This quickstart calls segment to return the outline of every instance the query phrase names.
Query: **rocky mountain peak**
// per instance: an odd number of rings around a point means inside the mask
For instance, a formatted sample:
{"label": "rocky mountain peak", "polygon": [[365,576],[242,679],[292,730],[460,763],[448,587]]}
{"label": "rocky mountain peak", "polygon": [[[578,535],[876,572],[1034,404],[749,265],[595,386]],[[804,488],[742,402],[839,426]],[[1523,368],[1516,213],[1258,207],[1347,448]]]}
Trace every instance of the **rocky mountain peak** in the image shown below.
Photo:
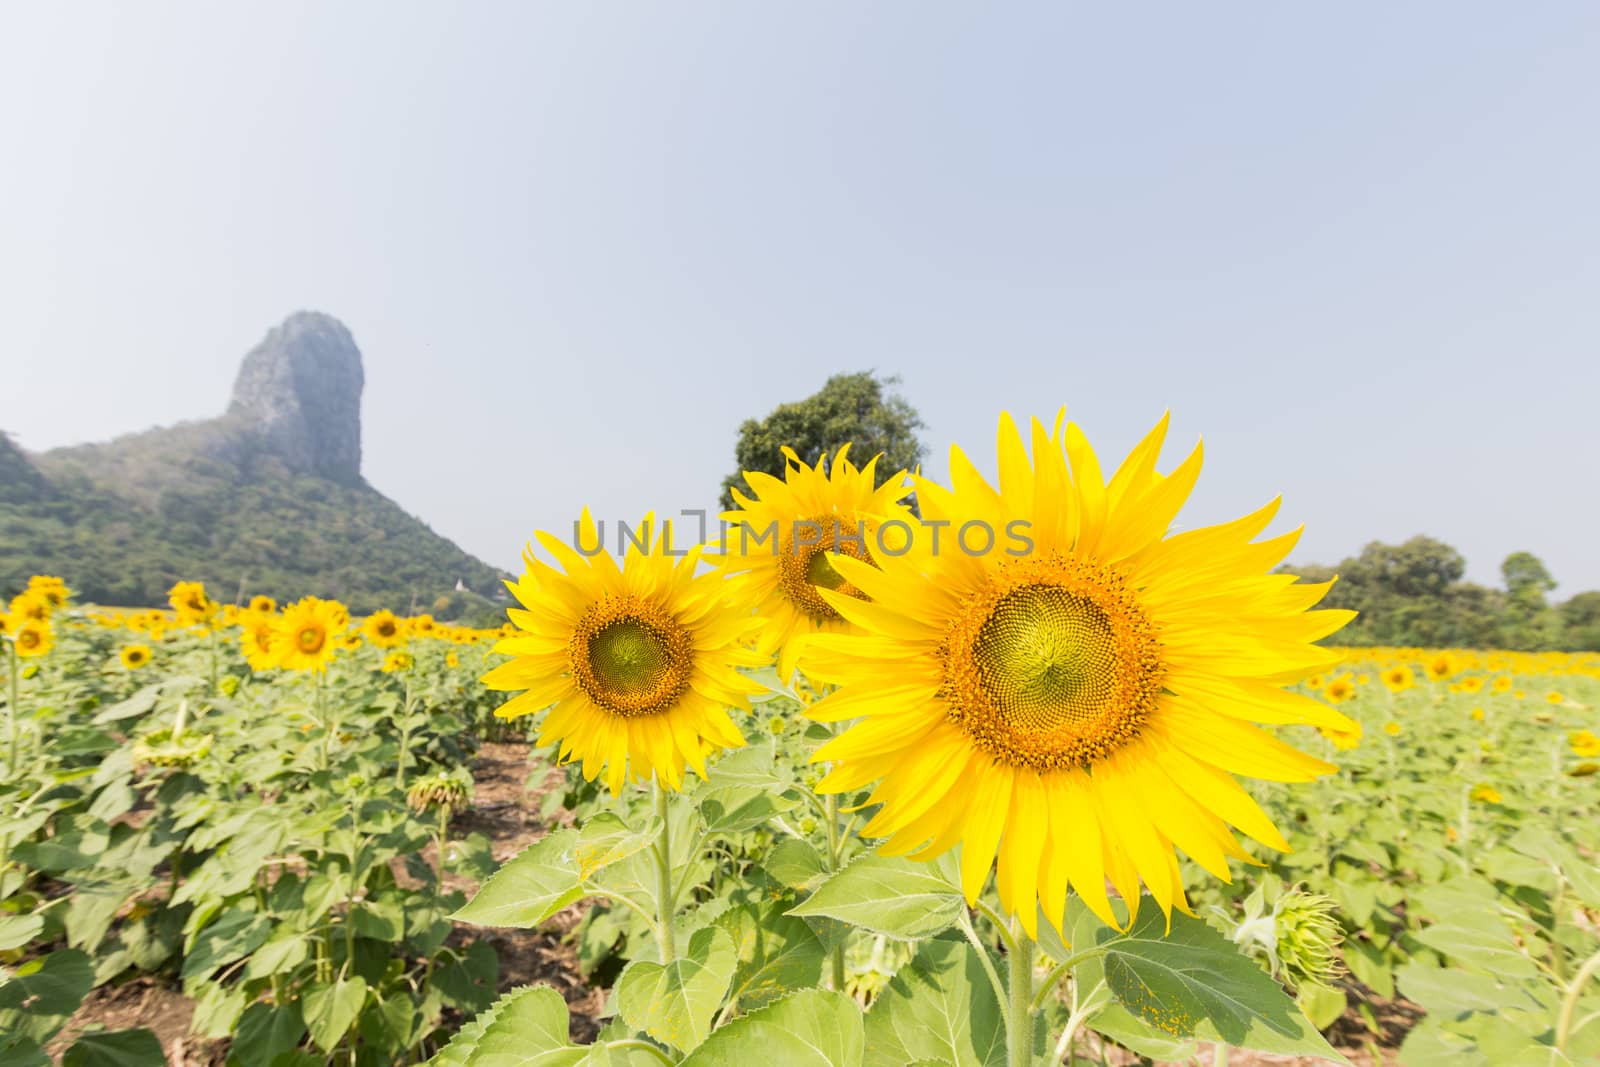
{"label": "rocky mountain peak", "polygon": [[334,317],[318,312],[303,311],[290,315],[245,356],[234,385],[228,415],[251,423],[291,469],[316,474],[344,484],[359,483],[361,454],[360,403],[364,380],[361,355],[348,329]]}

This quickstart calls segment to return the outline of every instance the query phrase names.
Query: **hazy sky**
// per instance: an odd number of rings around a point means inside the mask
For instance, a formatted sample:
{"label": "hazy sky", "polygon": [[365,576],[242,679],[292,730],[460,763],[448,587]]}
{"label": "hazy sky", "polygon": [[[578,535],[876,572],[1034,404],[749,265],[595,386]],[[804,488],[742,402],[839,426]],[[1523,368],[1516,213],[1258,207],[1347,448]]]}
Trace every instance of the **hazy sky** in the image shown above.
{"label": "hazy sky", "polygon": [[869,368],[895,374],[926,419],[934,475],[957,440],[989,471],[997,411],[1047,415],[1065,403],[1110,462],[1171,407],[1173,463],[1203,433],[1208,461],[1185,524],[1228,518],[1283,492],[1285,520],[1309,525],[1296,559],[1333,562],[1369,541],[1428,532],[1461,547],[1480,581],[1514,548],[1539,553],[1568,592],[1600,586],[1600,428],[1600,3],[1217,4],[727,3],[294,4],[274,3],[0,6],[0,424],[33,451],[221,411],[241,355],[293,309],[323,309],[347,323],[365,355],[365,473],[372,483],[475,554],[510,567],[534,527],[565,529],[583,503],[612,518],[712,502],[741,420],[814,391],[830,373]]}

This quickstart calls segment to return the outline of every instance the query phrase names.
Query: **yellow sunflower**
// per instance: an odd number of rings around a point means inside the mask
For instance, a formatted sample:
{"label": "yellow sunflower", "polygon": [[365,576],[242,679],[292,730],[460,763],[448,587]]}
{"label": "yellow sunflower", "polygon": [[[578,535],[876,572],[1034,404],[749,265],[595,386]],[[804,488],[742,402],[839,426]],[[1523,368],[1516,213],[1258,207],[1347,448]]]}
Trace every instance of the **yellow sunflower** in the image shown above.
{"label": "yellow sunflower", "polygon": [[[536,536],[563,569],[543,564],[527,549],[523,576],[508,586],[526,610],[511,608],[507,614],[522,632],[497,642],[494,651],[516,657],[482,676],[490,690],[525,690],[496,710],[499,717],[512,718],[550,708],[536,743],[559,741],[559,761],[581,761],[584,778],[593,781],[604,768],[607,786],[617,793],[629,779],[642,780],[653,772],[661,786],[680,789],[686,763],[704,778],[707,750],[743,746],[744,740],[724,709],[744,706],[756,687],[734,668],[763,662],[741,642],[758,620],[728,604],[729,584],[718,570],[699,575],[700,549],[668,555],[669,523],[657,528],[649,514],[638,529],[652,532],[645,547],[632,542],[621,566],[606,552],[586,557],[556,536],[541,531]],[[586,509],[581,517],[581,544],[597,544],[594,522]]]}
{"label": "yellow sunflower", "polygon": [[1381,679],[1388,690],[1393,693],[1401,692],[1413,687],[1415,683],[1415,676],[1410,668],[1402,665],[1389,668],[1382,672]]}
{"label": "yellow sunflower", "polygon": [[26,591],[42,598],[48,602],[52,610],[59,608],[64,605],[71,595],[71,591],[60,577],[40,575],[34,575],[29,580]]}
{"label": "yellow sunflower", "polygon": [[22,658],[30,658],[44,656],[50,651],[54,643],[53,629],[48,622],[26,617],[18,623],[14,617],[12,623],[12,640],[16,655]]}
{"label": "yellow sunflower", "polygon": [[369,616],[363,624],[363,632],[368,642],[378,648],[389,649],[398,647],[406,641],[406,626],[391,610],[383,609]]}
{"label": "yellow sunflower", "polygon": [[400,650],[387,652],[379,669],[384,673],[393,673],[410,669],[414,663],[414,658],[410,652]]}
{"label": "yellow sunflower", "polygon": [[277,619],[270,613],[251,613],[243,622],[240,637],[240,646],[247,663],[254,672],[268,671],[278,665],[272,651],[277,625]]}
{"label": "yellow sunflower", "polygon": [[207,596],[203,583],[180,581],[173,586],[169,593],[169,601],[177,615],[178,625],[191,625],[208,622],[218,609],[218,605]]}
{"label": "yellow sunflower", "polygon": [[1329,681],[1323,689],[1323,695],[1326,700],[1336,705],[1350,700],[1355,694],[1355,686],[1349,674],[1342,674]]}
{"label": "yellow sunflower", "polygon": [[9,610],[14,626],[24,621],[32,621],[46,623],[51,618],[52,609],[50,601],[44,596],[32,591],[25,591],[12,598],[9,605]]}
{"label": "yellow sunflower", "polygon": [[129,670],[137,670],[147,665],[150,661],[152,653],[148,646],[140,644],[125,646],[119,653],[120,665]]}
{"label": "yellow sunflower", "polygon": [[785,681],[792,676],[798,636],[847,628],[840,612],[819,594],[819,589],[857,598],[866,596],[830,563],[830,553],[839,553],[874,566],[874,549],[893,554],[912,534],[912,514],[899,502],[909,491],[903,470],[877,484],[876,457],[859,469],[850,461],[846,444],[829,463],[826,454],[812,468],[785,446],[786,472],[783,480],[758,471],[743,474],[753,497],[734,489],[732,495],[739,508],[721,515],[729,525],[719,562],[740,577],[740,589],[767,621],[761,632],[757,650],[768,656],[782,649],[779,671]]}
{"label": "yellow sunflower", "polygon": [[987,483],[958,448],[951,449],[952,490],[915,477],[923,518],[947,529],[1026,530],[1026,541],[978,555],[920,537],[909,552],[870,565],[836,554],[832,565],[870,601],[824,590],[821,595],[859,630],[814,637],[801,654],[806,674],[841,687],[807,711],[814,720],[858,722],[815,752],[814,759],[836,761],[820,788],[844,793],[878,782],[867,803],[880,806],[862,832],[887,839],[879,851],[930,858],[960,843],[963,890],[974,902],[995,866],[1000,902],[1034,935],[1039,901],[1051,925],[1060,926],[1069,884],[1105,922],[1115,923],[1106,882],[1135,910],[1142,880],[1161,909],[1187,909],[1175,848],[1226,880],[1229,857],[1248,859],[1229,826],[1276,850],[1289,846],[1233,774],[1294,783],[1334,770],[1251,723],[1304,723],[1348,733],[1356,724],[1325,704],[1282,688],[1339,663],[1340,654],[1312,645],[1351,619],[1351,611],[1308,611],[1330,588],[1269,572],[1294,545],[1299,532],[1254,542],[1276,513],[1277,501],[1237,521],[1167,536],[1200,471],[1201,449],[1164,477],[1154,467],[1168,426],[1165,417],[1108,480],[1078,426],[1032,426],[1032,461],[1014,423],[1000,417],[998,489]]}
{"label": "yellow sunflower", "polygon": [[1429,659],[1425,667],[1425,673],[1430,680],[1440,681],[1454,674],[1457,668],[1455,662],[1454,657],[1447,653],[1438,653]]}
{"label": "yellow sunflower", "polygon": [[249,602],[248,609],[251,613],[270,615],[275,613],[277,609],[277,604],[274,598],[264,595],[255,595]]}
{"label": "yellow sunflower", "polygon": [[432,636],[436,626],[435,620],[429,613],[411,617],[407,622],[407,629],[410,634],[418,636]]}
{"label": "yellow sunflower", "polygon": [[314,597],[307,597],[287,607],[275,623],[271,646],[272,656],[277,666],[293,670],[320,672],[326,669],[338,648],[343,627],[339,622],[340,615],[334,603]]}

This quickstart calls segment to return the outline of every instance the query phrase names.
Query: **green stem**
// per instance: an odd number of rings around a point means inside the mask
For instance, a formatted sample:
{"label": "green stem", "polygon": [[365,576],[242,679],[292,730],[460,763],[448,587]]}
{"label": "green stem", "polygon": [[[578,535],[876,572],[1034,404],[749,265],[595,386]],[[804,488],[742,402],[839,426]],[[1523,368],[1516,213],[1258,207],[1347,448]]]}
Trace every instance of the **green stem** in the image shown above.
{"label": "green stem", "polygon": [[209,666],[210,688],[211,693],[214,697],[218,691],[218,649],[216,620],[208,620],[209,640]]}
{"label": "green stem", "polygon": [[9,671],[8,733],[9,746],[8,779],[16,776],[18,762],[18,733],[17,714],[19,699],[18,655],[14,649],[8,649]]}
{"label": "green stem", "polygon": [[638,1039],[622,1039],[605,1043],[607,1051],[621,1049],[644,1051],[650,1053],[661,1063],[673,1067],[674,1061],[661,1050],[648,1042]]}
{"label": "green stem", "polygon": [[1229,1046],[1224,1042],[1219,1042],[1214,1046],[1213,1059],[1213,1067],[1228,1067],[1229,1059]]}
{"label": "green stem", "polygon": [[673,896],[670,824],[667,790],[657,781],[654,786],[654,811],[661,824],[658,842],[654,850],[657,869],[657,903],[656,936],[662,964],[669,964],[676,958],[673,927]]}
{"label": "green stem", "polygon": [[443,804],[439,805],[439,815],[437,837],[437,859],[439,888],[442,894],[445,869],[445,860],[448,841],[448,832],[451,810],[448,805]]}
{"label": "green stem", "polygon": [[1060,980],[1077,965],[1085,960],[1104,954],[1106,946],[1099,946],[1074,953],[1053,968],[1039,988],[1030,1007],[1036,1012],[1041,1008]]}
{"label": "green stem", "polygon": [[997,1004],[1007,1003],[1007,992],[992,961],[990,952],[979,936],[971,920],[970,914],[965,907],[959,911],[958,921],[962,931],[976,951],[980,962],[993,988],[996,998]]}
{"label": "green stem", "polygon": [[1009,975],[1009,1005],[1007,1018],[1008,1067],[1033,1067],[1033,942],[1023,934],[1017,921],[1013,920],[1011,935],[1011,949],[1008,953]]}
{"label": "green stem", "polygon": [[[830,873],[838,870],[841,850],[841,843],[838,828],[838,794],[829,792],[825,799],[825,821],[828,849],[828,869]],[[832,987],[835,991],[844,992],[846,976],[845,945],[844,938],[839,938],[831,951],[831,979]]]}
{"label": "green stem", "polygon": [[1555,1046],[1558,1051],[1565,1052],[1568,1039],[1573,1031],[1572,1022],[1582,990],[1590,978],[1600,971],[1600,951],[1586,960],[1567,987],[1558,1017],[1555,1036]]}
{"label": "green stem", "polygon": [[329,768],[332,725],[327,719],[325,712],[325,672],[319,669],[316,673],[315,704],[315,715],[323,730],[322,744],[320,749],[319,770],[325,770]]}
{"label": "green stem", "polygon": [[405,774],[411,725],[412,695],[412,679],[408,670],[405,681],[405,693],[399,751],[397,759],[397,786],[402,792],[405,788]]}

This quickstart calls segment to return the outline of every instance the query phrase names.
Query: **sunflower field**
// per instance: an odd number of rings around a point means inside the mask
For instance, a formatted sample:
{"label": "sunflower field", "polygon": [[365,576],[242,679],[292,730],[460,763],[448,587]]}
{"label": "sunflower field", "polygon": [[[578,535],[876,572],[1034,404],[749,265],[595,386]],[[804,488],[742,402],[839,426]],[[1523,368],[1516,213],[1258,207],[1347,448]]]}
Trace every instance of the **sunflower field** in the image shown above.
{"label": "sunflower field", "polygon": [[[791,453],[785,478],[750,472],[715,542],[690,546],[655,516],[609,526],[584,512],[570,538],[540,532],[499,630],[475,630],[384,611],[357,619],[335,600],[218,604],[199,583],[178,582],[165,608],[113,609],[75,603],[69,580],[39,576],[7,603],[0,755],[0,1065],[583,1065],[587,1067],[1020,1067],[1043,1064],[1356,1062],[1485,1067],[1600,1064],[1600,654],[1338,647],[1349,613],[1315,607],[1329,587],[1277,571],[1296,535],[1265,537],[1276,503],[1228,524],[1186,529],[1176,520],[1200,473],[1201,451],[1159,470],[1165,420],[1108,473],[1077,426],[1000,422],[996,480],[952,449],[948,485],[839,454],[809,464]],[[483,770],[488,752],[517,752],[532,839],[495,837]],[[136,983],[164,990],[189,1014],[182,1046],[95,1008]],[[560,982],[512,957],[518,931],[564,968]]]}

